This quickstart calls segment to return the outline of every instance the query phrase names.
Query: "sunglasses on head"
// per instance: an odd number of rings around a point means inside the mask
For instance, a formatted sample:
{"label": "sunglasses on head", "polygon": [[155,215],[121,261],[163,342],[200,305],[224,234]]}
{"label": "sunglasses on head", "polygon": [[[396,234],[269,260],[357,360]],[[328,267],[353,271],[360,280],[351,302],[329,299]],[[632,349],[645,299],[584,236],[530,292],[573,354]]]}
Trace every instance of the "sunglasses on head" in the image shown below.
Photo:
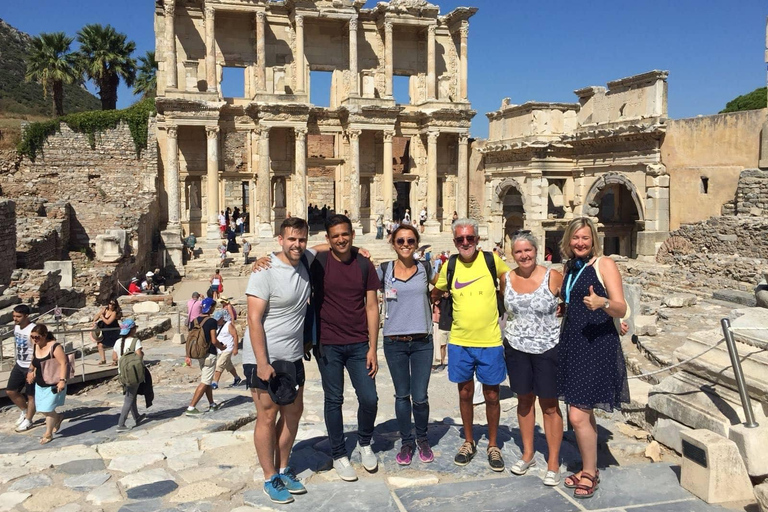
{"label": "sunglasses on head", "polygon": [[521,229],[514,231],[512,234],[513,237],[519,235],[527,235],[532,233],[532,231],[530,230],[526,230]]}
{"label": "sunglasses on head", "polygon": [[469,235],[467,236],[459,236],[454,238],[454,242],[457,244],[464,244],[466,240],[467,245],[468,244],[474,244],[477,240],[477,236],[473,235]]}
{"label": "sunglasses on head", "polygon": [[401,246],[408,244],[406,245],[414,245],[417,241],[413,238],[397,238],[395,241],[396,245]]}

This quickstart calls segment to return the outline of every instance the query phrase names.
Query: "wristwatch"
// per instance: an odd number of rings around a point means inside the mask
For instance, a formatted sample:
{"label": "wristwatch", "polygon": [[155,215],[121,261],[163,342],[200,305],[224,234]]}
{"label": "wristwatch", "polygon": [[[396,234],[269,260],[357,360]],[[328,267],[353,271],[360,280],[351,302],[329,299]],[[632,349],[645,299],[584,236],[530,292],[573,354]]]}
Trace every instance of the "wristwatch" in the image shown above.
{"label": "wristwatch", "polygon": [[602,308],[607,310],[610,306],[610,304],[609,300],[606,299],[602,307]]}

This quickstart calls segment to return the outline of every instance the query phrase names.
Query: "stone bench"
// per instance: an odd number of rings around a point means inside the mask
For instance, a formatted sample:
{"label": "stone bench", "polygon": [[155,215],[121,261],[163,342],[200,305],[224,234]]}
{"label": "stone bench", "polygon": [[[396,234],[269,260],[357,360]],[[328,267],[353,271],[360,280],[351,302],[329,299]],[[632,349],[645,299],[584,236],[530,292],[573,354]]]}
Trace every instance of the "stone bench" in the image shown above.
{"label": "stone bench", "polygon": [[161,302],[167,306],[173,306],[173,296],[169,294],[149,295],[140,294],[138,295],[127,295],[119,297],[119,302],[122,304],[133,304],[141,302],[146,302],[148,301],[161,303]]}

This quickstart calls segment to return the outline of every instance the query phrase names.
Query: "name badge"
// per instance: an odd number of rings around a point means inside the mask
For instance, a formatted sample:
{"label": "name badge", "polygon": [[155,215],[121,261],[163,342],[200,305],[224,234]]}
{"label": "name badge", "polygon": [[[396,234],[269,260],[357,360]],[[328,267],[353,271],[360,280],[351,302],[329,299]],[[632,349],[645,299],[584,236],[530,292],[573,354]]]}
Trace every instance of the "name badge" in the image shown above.
{"label": "name badge", "polygon": [[385,290],[385,298],[388,299],[397,299],[397,290],[393,288],[392,288]]}

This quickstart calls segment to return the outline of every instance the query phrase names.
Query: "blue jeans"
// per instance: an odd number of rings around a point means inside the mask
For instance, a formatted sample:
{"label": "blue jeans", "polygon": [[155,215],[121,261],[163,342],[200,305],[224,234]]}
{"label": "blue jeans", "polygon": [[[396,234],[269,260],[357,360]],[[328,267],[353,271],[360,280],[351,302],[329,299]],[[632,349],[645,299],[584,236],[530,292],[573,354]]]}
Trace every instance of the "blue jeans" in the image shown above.
{"label": "blue jeans", "polygon": [[412,432],[411,414],[413,414],[417,440],[427,440],[427,429],[429,418],[428,387],[430,378],[433,355],[433,338],[430,334],[426,339],[414,341],[396,341],[384,336],[384,352],[395,390],[395,413],[401,437],[402,445],[414,445],[414,436]]}
{"label": "blue jeans", "polygon": [[377,396],[375,380],[368,375],[367,362],[368,342],[341,345],[322,345],[323,356],[316,359],[320,370],[324,395],[324,414],[333,460],[347,456],[345,445],[342,410],[344,386],[344,368],[346,368],[357,396],[358,404],[358,439],[361,446],[370,445],[377,413]]}
{"label": "blue jeans", "polygon": [[383,239],[383,226],[379,227],[377,227],[377,230],[376,239]]}

